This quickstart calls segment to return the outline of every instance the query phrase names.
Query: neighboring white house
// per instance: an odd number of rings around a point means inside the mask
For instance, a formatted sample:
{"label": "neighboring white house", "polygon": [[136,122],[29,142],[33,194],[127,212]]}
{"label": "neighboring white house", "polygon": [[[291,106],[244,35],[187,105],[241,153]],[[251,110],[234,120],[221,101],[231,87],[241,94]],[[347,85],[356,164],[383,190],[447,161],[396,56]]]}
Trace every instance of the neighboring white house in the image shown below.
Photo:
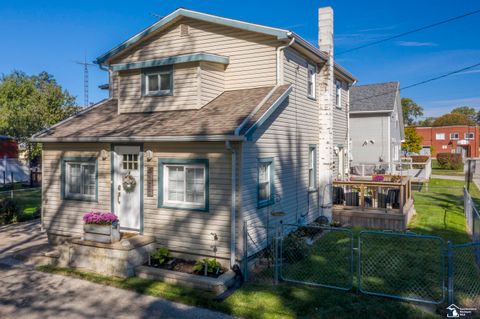
{"label": "neighboring white house", "polygon": [[401,157],[401,143],[404,138],[404,130],[403,119],[399,87],[399,82],[386,82],[352,87],[350,91],[350,126],[351,130],[350,134],[352,142],[352,173],[362,175],[362,169],[366,176],[373,172],[373,169],[383,172],[392,172],[396,169],[394,163],[400,161]]}

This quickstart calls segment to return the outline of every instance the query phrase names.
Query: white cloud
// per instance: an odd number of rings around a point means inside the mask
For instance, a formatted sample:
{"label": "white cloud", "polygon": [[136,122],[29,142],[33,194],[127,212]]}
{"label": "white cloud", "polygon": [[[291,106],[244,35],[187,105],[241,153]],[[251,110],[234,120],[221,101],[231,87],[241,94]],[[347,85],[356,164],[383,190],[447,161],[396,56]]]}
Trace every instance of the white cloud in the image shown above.
{"label": "white cloud", "polygon": [[430,47],[437,46],[439,45],[433,42],[427,42],[409,41],[399,41],[398,40],[397,45],[407,47]]}

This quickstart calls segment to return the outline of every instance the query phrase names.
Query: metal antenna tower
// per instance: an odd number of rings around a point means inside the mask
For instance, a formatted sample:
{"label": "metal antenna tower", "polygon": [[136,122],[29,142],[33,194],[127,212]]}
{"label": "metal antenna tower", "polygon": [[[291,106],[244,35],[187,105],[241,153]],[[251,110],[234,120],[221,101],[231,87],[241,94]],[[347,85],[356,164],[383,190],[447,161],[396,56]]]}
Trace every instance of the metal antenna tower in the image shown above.
{"label": "metal antenna tower", "polygon": [[75,63],[79,64],[84,66],[84,107],[88,107],[89,105],[89,74],[88,67],[93,66],[95,66],[95,64],[87,62],[87,56],[85,51],[84,61],[76,61]]}

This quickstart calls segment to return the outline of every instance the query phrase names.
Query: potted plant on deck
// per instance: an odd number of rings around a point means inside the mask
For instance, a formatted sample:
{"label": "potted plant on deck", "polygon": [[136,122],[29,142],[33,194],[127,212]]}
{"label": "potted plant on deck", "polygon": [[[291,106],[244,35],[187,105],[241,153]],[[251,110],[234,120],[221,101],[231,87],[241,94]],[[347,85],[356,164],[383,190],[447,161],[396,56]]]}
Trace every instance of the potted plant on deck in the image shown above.
{"label": "potted plant on deck", "polygon": [[103,243],[112,243],[120,240],[119,222],[118,218],[114,213],[108,212],[90,212],[83,215],[84,227],[84,240],[93,241]]}

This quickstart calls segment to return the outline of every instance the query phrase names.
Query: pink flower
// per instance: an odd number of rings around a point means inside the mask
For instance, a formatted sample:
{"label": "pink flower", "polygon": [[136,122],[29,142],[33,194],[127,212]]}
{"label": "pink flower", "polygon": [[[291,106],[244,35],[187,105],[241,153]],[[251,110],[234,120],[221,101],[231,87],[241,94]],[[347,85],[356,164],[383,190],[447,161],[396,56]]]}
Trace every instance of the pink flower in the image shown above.
{"label": "pink flower", "polygon": [[110,225],[118,221],[118,218],[114,213],[110,212],[92,212],[94,211],[84,214],[83,219],[83,221],[87,224],[109,225]]}

